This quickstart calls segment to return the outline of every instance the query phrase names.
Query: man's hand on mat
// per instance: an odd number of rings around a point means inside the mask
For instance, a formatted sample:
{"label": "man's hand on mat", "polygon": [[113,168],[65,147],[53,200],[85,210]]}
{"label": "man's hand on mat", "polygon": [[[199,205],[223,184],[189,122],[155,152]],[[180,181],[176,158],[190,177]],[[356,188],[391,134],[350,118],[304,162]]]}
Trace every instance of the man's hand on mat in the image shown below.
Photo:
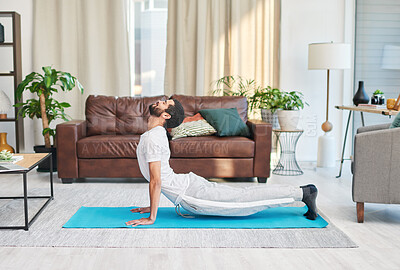
{"label": "man's hand on mat", "polygon": [[142,219],[134,220],[133,220],[126,222],[126,225],[132,225],[132,227],[140,225],[150,225],[154,223],[155,221],[155,220],[148,218],[140,218]]}
{"label": "man's hand on mat", "polygon": [[137,213],[135,212],[144,213],[150,213],[150,207],[139,207],[141,208],[136,208],[129,210],[133,213]]}

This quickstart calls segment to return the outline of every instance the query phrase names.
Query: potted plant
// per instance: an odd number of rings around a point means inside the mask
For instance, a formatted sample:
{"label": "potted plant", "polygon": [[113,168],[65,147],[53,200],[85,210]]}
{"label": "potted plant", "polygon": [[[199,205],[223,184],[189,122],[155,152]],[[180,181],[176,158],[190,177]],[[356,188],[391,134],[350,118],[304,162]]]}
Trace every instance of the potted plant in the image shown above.
{"label": "potted plant", "polygon": [[289,92],[283,92],[280,102],[278,113],[278,118],[280,126],[282,130],[296,130],[298,123],[300,115],[300,109],[304,109],[304,105],[308,105],[308,103],[304,102],[304,97],[302,93],[295,91]]}
{"label": "potted plant", "polygon": [[272,123],[273,129],[279,129],[279,124],[277,115],[277,111],[280,107],[281,99],[283,94],[281,90],[268,86],[262,89],[261,88],[257,88],[254,93],[250,98],[250,110],[257,109],[261,109],[261,116],[263,121],[268,123]]}
{"label": "potted plant", "polygon": [[385,97],[383,96],[384,94],[380,89],[376,89],[378,90],[375,90],[372,97],[371,98],[371,104],[383,105],[385,102]]}
{"label": "potted plant", "polygon": [[233,76],[224,76],[215,82],[215,89],[211,91],[213,95],[234,96],[243,96],[247,98],[248,103],[249,115],[255,116],[257,109],[261,109],[261,117],[263,121],[273,124],[273,128],[279,129],[276,111],[279,107],[279,103],[282,93],[279,89],[276,89],[269,86],[265,88],[260,87],[254,79],[246,79],[238,75]]}
{"label": "potted plant", "polygon": [[[59,118],[67,121],[71,119],[64,111],[65,108],[72,107],[68,102],[60,102],[53,98],[53,94],[60,90],[65,91],[70,91],[77,86],[83,95],[83,87],[76,78],[69,73],[55,70],[48,66],[42,68],[44,74],[33,72],[27,76],[17,87],[16,96],[17,100],[21,99],[22,95],[24,91],[29,91],[36,94],[37,98],[28,99],[26,102],[14,104],[15,107],[20,107],[18,117],[25,117],[42,119],[42,135],[43,133],[45,145],[34,146],[34,152],[52,152],[54,170],[56,170],[56,143],[55,138],[56,132],[55,128],[50,128],[50,123],[54,120]],[[38,171],[45,171],[49,169],[49,162],[39,167]],[[52,147],[50,140],[50,136],[53,137],[53,141],[54,145]]]}

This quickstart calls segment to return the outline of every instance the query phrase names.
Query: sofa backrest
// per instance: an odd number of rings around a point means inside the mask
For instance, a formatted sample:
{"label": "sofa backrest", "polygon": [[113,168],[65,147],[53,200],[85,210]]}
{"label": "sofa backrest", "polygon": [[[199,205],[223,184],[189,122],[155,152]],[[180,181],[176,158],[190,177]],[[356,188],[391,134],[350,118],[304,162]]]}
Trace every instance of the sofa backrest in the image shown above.
{"label": "sofa backrest", "polygon": [[150,116],[149,109],[149,105],[154,103],[159,100],[168,98],[168,96],[140,97],[120,97],[96,95],[91,95],[87,98],[85,111],[87,123],[87,136],[107,134],[143,134],[147,129],[147,120]]}
{"label": "sofa backrest", "polygon": [[[125,134],[143,134],[147,129],[147,121],[150,115],[149,110],[149,106],[159,100],[168,99],[165,95],[149,97],[121,97],[97,95],[91,95],[87,97],[85,111],[87,123],[87,136],[109,134],[116,135]],[[192,116],[202,109],[227,108],[237,108],[239,114],[243,121],[247,122],[247,98],[238,96],[196,96],[174,95],[170,97],[179,100],[185,109],[185,116]]]}
{"label": "sofa backrest", "polygon": [[199,110],[204,109],[232,108],[236,108],[242,120],[245,122],[247,121],[247,115],[248,105],[246,97],[240,96],[195,96],[177,95],[173,95],[170,97],[179,100],[184,108],[185,112],[185,116],[192,116],[196,114]]}

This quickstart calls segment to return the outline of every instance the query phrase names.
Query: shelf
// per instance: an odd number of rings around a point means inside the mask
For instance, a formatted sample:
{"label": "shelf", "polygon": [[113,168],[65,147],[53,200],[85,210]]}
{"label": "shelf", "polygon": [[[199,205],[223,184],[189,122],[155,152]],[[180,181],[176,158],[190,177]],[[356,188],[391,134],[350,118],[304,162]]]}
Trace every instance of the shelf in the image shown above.
{"label": "shelf", "polygon": [[13,76],[16,74],[14,73],[0,73],[0,76]]}
{"label": "shelf", "polygon": [[[2,66],[2,70],[0,70],[0,78],[3,82],[4,78],[9,77],[5,80],[9,80],[12,79],[14,82],[13,86],[14,96],[17,89],[17,87],[21,82],[22,67],[21,58],[21,19],[20,15],[16,12],[12,11],[7,12],[5,11],[0,11],[0,18],[10,18],[11,24],[12,40],[11,38],[0,44],[0,51],[3,55],[8,54],[11,59],[12,56],[13,62],[13,66],[5,66],[0,59],[0,66]],[[20,116],[18,120],[17,117],[18,109],[15,109],[13,114],[8,114],[6,119],[0,119],[0,125],[3,127],[5,123],[9,123],[14,126],[15,130],[15,143],[17,154],[24,145],[24,133],[23,120]]]}
{"label": "shelf", "polygon": [[0,122],[13,122],[18,121],[14,118],[8,118],[4,119],[0,119]]}

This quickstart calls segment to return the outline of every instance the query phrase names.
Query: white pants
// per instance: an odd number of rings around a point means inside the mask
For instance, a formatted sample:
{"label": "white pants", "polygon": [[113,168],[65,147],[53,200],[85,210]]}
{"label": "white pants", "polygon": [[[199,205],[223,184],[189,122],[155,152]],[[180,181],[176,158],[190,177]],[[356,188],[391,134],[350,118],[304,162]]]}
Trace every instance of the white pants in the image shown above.
{"label": "white pants", "polygon": [[190,181],[185,193],[181,196],[181,200],[175,200],[175,204],[181,206],[187,211],[194,214],[206,215],[229,216],[247,216],[272,207],[278,207],[302,200],[302,189],[299,187],[295,187],[287,185],[270,185],[262,184],[246,187],[234,187],[219,183],[211,182],[204,178],[193,173],[190,173]]}

